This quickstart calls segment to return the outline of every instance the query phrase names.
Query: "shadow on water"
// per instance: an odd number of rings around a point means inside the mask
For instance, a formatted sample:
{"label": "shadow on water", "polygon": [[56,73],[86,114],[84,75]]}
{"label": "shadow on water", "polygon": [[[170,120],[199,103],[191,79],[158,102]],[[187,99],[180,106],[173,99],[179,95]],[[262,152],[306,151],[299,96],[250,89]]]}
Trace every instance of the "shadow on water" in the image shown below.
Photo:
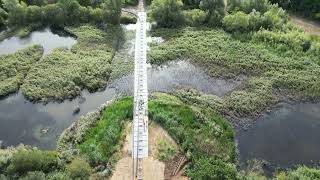
{"label": "shadow on water", "polygon": [[249,160],[254,159],[264,159],[272,166],[276,166],[282,168],[289,168],[299,164],[314,165],[319,165],[320,159],[320,143],[319,139],[320,135],[320,103],[302,103],[291,105],[292,104],[283,103],[273,111],[265,114],[257,120],[256,124],[247,131],[242,130],[239,132],[237,137],[240,157],[240,162],[244,163]]}
{"label": "shadow on water", "polygon": [[49,53],[54,49],[60,47],[64,47],[69,49],[78,41],[74,38],[67,34],[55,29],[45,28],[45,29],[38,31],[32,32],[28,37],[24,38],[20,38],[15,36],[10,38],[8,38],[0,42],[0,55],[13,53],[17,51],[25,48],[31,45],[32,44],[39,44],[43,46],[44,50],[44,54],[48,54]]}

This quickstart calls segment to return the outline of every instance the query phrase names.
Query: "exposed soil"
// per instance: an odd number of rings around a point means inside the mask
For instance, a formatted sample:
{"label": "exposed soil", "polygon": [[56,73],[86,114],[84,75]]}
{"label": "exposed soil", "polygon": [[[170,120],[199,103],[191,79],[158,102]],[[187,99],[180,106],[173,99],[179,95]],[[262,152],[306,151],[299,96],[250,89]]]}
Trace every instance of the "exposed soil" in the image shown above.
{"label": "exposed soil", "polygon": [[[161,180],[168,179],[181,180],[185,180],[189,178],[183,176],[183,172],[180,171],[176,173],[176,176],[172,177],[172,173],[169,169],[173,166],[176,166],[175,160],[179,160],[179,156],[180,157],[184,156],[181,154],[177,155],[173,160],[165,163],[157,160],[157,153],[158,145],[159,141],[164,140],[169,142],[178,148],[178,146],[175,142],[163,128],[159,125],[151,121],[150,120],[149,129],[149,157],[143,161],[144,165],[143,164],[144,179]],[[122,155],[122,159],[119,160],[114,171],[113,175],[111,179],[113,180],[117,180],[132,179],[133,173],[132,164],[133,164],[131,156],[132,138],[132,133],[131,129],[133,124],[129,124],[126,129],[127,136],[126,136],[124,144],[121,151]]]}
{"label": "exposed soil", "polygon": [[291,15],[291,18],[292,22],[301,27],[305,30],[305,32],[315,35],[316,35],[320,36],[320,24],[316,22],[314,22],[310,20],[308,20],[304,18],[293,15]]}

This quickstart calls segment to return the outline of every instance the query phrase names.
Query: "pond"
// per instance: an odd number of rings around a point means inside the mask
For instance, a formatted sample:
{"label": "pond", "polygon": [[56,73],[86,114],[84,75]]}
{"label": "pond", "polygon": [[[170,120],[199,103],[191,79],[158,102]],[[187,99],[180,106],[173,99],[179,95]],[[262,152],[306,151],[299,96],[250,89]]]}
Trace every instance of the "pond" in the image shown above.
{"label": "pond", "polygon": [[[81,97],[75,99],[71,101],[67,100],[61,103],[50,103],[46,105],[28,102],[20,92],[10,96],[0,101],[0,138],[5,146],[17,145],[22,143],[39,147],[43,149],[52,149],[56,146],[56,141],[62,131],[68,127],[82,115],[95,110],[102,104],[121,95],[133,95],[133,75],[131,74],[116,80],[107,86],[105,90],[101,92],[91,93],[83,91]],[[185,88],[193,88],[217,95],[222,95],[230,91],[238,85],[241,81],[229,81],[210,78],[198,67],[193,65],[187,61],[174,61],[165,66],[159,67],[149,68],[148,75],[148,84],[150,92],[160,91],[167,92],[171,92],[178,89]],[[73,114],[74,107],[80,107],[80,114]],[[44,129],[49,130],[45,135],[40,131]]]}
{"label": "pond", "polygon": [[253,126],[246,131],[242,130],[238,133],[238,142],[240,161],[244,163],[248,160],[256,158],[266,160],[272,166],[276,166],[282,168],[288,168],[298,164],[315,165],[319,165],[320,159],[320,139],[319,141],[320,133],[320,103],[304,103],[294,104],[282,103],[272,111],[264,114],[261,118],[259,118]]}
{"label": "pond", "polygon": [[0,55],[3,54],[9,54],[25,48],[31,45],[32,44],[40,44],[44,49],[44,54],[48,54],[49,53],[54,49],[60,47],[62,47],[70,49],[77,41],[75,38],[71,37],[66,34],[56,30],[53,30],[49,28],[45,28],[45,29],[38,31],[32,32],[28,37],[24,38],[20,38],[15,36],[10,38],[8,38],[0,42]]}

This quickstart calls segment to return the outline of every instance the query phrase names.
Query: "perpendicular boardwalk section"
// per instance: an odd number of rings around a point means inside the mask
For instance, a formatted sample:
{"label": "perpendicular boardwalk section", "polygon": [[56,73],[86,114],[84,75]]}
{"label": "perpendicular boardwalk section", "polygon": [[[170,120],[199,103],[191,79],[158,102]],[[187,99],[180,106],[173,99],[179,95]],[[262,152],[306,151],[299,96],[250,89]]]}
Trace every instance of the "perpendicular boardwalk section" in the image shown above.
{"label": "perpendicular boardwalk section", "polygon": [[146,59],[147,55],[146,32],[147,27],[146,22],[146,12],[138,12],[138,18],[136,30],[135,53],[134,88],[134,95],[133,132],[133,147],[132,151],[133,161],[133,171],[135,179],[143,179],[143,159],[148,158],[148,114],[147,110],[148,106],[148,98],[147,75],[147,68]]}

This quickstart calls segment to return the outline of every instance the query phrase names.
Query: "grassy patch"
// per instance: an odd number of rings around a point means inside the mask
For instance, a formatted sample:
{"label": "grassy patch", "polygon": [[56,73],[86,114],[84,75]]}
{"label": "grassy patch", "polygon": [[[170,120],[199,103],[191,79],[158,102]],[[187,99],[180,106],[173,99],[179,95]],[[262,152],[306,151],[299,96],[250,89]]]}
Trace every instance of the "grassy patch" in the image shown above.
{"label": "grassy patch", "polygon": [[16,92],[19,88],[28,72],[34,63],[38,61],[42,56],[43,52],[43,48],[40,46],[36,45],[25,49],[9,55],[1,55],[0,58],[0,97],[8,95],[8,94]]}
{"label": "grassy patch", "polygon": [[176,155],[177,151],[177,150],[174,145],[169,142],[165,140],[162,140],[158,142],[157,154],[157,158],[161,161],[166,161],[170,160]]}
{"label": "grassy patch", "polygon": [[84,141],[79,146],[81,154],[87,157],[92,165],[95,165],[108,162],[111,163],[117,159],[112,160],[112,156],[118,151],[120,150],[121,145],[120,141],[124,138],[124,134],[125,124],[126,120],[131,120],[133,116],[133,98],[128,97],[121,100],[115,102],[111,105],[107,107],[103,114],[101,119],[96,126],[89,130],[86,136]]}
{"label": "grassy patch", "polygon": [[[154,64],[161,64],[167,61],[183,58],[190,59],[193,63],[197,64],[205,69],[209,75],[227,78],[232,78],[242,74],[246,75],[251,78],[244,89],[236,91],[219,102],[215,101],[218,105],[222,103],[226,110],[241,116],[253,115],[260,112],[267,107],[276,102],[277,98],[273,93],[275,89],[287,91],[293,98],[319,98],[320,94],[319,83],[320,85],[319,74],[320,70],[318,53],[317,40],[313,39],[309,48],[308,46],[308,38],[302,35],[293,40],[294,34],[285,35],[282,33],[262,31],[257,33],[251,40],[239,41],[239,35],[231,35],[222,30],[217,29],[199,28],[185,28],[181,29],[157,29],[152,33],[156,36],[162,36],[167,40],[162,44],[153,46],[149,55],[150,62]],[[267,34],[272,34],[272,38],[267,38]],[[276,50],[272,47],[278,47]],[[295,47],[293,50],[291,45]],[[291,43],[292,40],[296,43]]]}
{"label": "grassy patch", "polygon": [[179,145],[183,151],[187,153],[192,162],[190,169],[190,175],[192,175],[193,170],[197,170],[194,168],[208,168],[212,166],[210,165],[207,167],[196,167],[196,165],[204,159],[210,159],[215,162],[221,162],[222,166],[226,166],[230,163],[234,171],[235,169],[233,165],[235,158],[235,154],[234,133],[232,128],[228,122],[221,116],[211,109],[188,105],[184,103],[181,103],[177,100],[172,102],[171,100],[176,98],[173,96],[162,94],[157,94],[154,99],[150,100],[148,109],[150,118],[161,124],[170,135]]}
{"label": "grassy patch", "polygon": [[71,27],[66,29],[78,37],[78,43],[74,46],[72,48],[71,52],[64,49],[57,49],[43,59],[40,63],[36,64],[28,74],[24,83],[22,86],[22,91],[27,98],[34,101],[62,100],[66,98],[72,98],[80,94],[82,89],[87,89],[92,92],[105,87],[109,79],[111,71],[111,62],[117,48],[121,34],[121,30],[120,27],[112,26],[108,26],[108,30],[104,31],[93,26],[85,25],[78,27]]}

